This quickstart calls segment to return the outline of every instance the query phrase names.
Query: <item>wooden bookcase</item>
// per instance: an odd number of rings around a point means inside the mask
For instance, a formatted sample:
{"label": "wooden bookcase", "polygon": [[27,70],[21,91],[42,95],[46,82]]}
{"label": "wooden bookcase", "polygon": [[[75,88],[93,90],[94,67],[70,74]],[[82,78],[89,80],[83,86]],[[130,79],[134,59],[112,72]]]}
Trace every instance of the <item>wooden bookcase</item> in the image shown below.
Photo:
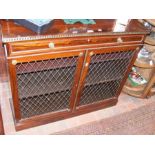
{"label": "wooden bookcase", "polygon": [[[118,97],[127,78],[129,72],[143,43],[144,38],[148,31],[143,25],[134,20],[130,21],[123,32],[113,32],[116,20],[96,20],[96,25],[85,27],[94,31],[93,33],[84,32],[77,34],[71,34],[70,27],[76,27],[76,30],[80,29],[82,25],[78,24],[73,25],[66,25],[60,20],[56,20],[49,30],[46,35],[38,35],[23,27],[15,24],[10,19],[9,21],[1,20],[2,31],[3,35],[3,45],[7,54],[7,61],[11,87],[12,97],[12,104],[14,108],[16,130],[19,130],[71,117],[114,105],[117,103]],[[9,25],[10,34],[8,34],[6,24]],[[50,35],[55,32],[61,33],[57,35]],[[97,30],[102,28],[102,32],[95,32]],[[66,27],[68,26],[68,32],[66,35]]]}

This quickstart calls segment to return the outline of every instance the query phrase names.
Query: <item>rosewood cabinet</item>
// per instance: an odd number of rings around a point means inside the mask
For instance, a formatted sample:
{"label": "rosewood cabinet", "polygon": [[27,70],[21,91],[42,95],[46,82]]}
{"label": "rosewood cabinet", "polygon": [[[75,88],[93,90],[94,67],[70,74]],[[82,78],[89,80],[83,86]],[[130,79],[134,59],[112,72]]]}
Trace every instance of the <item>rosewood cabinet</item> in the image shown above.
{"label": "rosewood cabinet", "polygon": [[[12,95],[12,99],[11,103],[13,107],[16,129],[19,130],[74,116],[111,106],[116,104],[120,93],[130,70],[143,43],[144,38],[148,31],[145,27],[135,20],[130,21],[123,32],[113,32],[113,28],[115,25],[116,20],[96,20],[96,25],[89,28],[95,31],[94,33],[80,32],[74,35],[71,31],[69,25],[67,34],[63,28],[67,26],[60,20],[56,20],[49,30],[46,32],[47,34],[38,35],[16,24],[12,21],[1,20],[1,24],[3,36],[3,44],[6,54]],[[80,29],[82,25],[74,24],[76,30]],[[6,24],[10,26],[8,34]],[[96,32],[96,29],[100,31],[102,30],[106,32]],[[55,30],[56,26],[60,29]],[[52,36],[51,33],[55,33]]]}

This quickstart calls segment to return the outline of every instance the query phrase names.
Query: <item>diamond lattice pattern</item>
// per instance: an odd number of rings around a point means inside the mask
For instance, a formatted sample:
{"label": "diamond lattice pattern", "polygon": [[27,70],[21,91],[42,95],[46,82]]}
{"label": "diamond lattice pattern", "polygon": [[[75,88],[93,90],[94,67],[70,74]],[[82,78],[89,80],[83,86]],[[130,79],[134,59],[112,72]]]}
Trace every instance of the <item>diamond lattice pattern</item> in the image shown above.
{"label": "diamond lattice pattern", "polygon": [[69,105],[71,93],[76,66],[77,61],[78,57],[70,57],[66,58],[63,58],[51,59],[39,61],[28,62],[24,63],[20,63],[16,65],[17,79],[19,98],[21,113],[22,118],[26,118],[38,115],[44,114],[50,112],[54,112],[64,110],[69,110]]}
{"label": "diamond lattice pattern", "polygon": [[91,61],[86,79],[85,84],[80,101],[80,105],[83,105],[92,104],[96,102],[102,101],[102,100],[110,98],[115,97],[119,87],[122,79],[124,76],[130,62],[134,54],[134,52],[130,51],[122,52],[124,51],[120,51],[116,52],[100,54],[97,54],[92,56]]}

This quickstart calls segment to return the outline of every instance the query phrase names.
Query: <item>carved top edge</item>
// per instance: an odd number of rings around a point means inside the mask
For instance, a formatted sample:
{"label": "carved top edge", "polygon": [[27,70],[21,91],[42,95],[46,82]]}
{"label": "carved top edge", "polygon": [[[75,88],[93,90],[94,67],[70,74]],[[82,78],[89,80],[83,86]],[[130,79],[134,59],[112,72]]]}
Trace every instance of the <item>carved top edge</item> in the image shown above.
{"label": "carved top edge", "polygon": [[53,35],[35,36],[28,36],[24,37],[26,36],[22,37],[20,35],[20,37],[4,38],[2,36],[2,42],[5,43],[10,42],[23,41],[38,40],[57,38],[65,38],[78,37],[82,36],[80,37],[95,36],[103,36],[107,35],[105,36],[110,35],[121,35],[136,34],[146,34],[143,32],[121,32],[117,33],[119,32],[108,33],[100,32],[101,33],[96,33],[90,34],[92,33],[75,34],[65,34]]}

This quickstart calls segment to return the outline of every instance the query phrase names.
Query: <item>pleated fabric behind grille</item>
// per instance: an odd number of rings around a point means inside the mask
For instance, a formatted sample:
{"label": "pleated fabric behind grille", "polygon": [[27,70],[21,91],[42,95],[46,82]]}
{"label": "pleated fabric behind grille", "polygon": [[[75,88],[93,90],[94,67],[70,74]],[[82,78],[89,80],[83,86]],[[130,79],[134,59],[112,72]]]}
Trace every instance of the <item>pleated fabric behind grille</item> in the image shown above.
{"label": "pleated fabric behind grille", "polygon": [[85,83],[81,98],[80,97],[80,101],[79,106],[83,105],[92,104],[96,102],[102,101],[102,100],[110,98],[115,97],[118,90],[123,77],[134,54],[134,52],[130,51],[119,51],[117,52],[108,53],[100,54],[96,54],[92,56],[91,61]]}
{"label": "pleated fabric behind grille", "polygon": [[21,117],[23,118],[27,118],[38,115],[44,114],[49,112],[53,112],[65,110],[69,109],[69,103],[71,94],[71,90],[73,83],[73,79],[76,67],[76,65],[78,58],[76,57],[69,57],[67,58],[60,58],[37,61],[32,62],[20,63],[16,65],[17,79],[19,98],[21,113]]}

